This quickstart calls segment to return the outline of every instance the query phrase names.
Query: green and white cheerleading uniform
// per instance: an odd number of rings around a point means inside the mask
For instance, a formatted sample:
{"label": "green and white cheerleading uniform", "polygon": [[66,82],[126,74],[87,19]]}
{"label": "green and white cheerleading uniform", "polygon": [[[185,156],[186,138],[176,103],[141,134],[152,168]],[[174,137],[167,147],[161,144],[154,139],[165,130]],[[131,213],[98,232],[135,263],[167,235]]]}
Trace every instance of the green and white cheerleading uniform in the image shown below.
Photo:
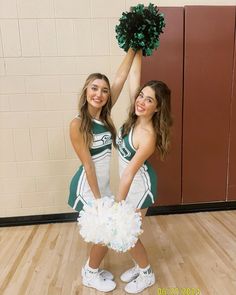
{"label": "green and white cheerleading uniform", "polygon": [[[110,185],[110,162],[111,156],[112,138],[111,133],[105,125],[101,121],[93,119],[92,126],[93,140],[92,145],[89,150],[93,160],[95,167],[99,189],[102,196],[111,196]],[[71,207],[77,211],[80,211],[83,207],[84,204],[89,203],[94,200],[94,196],[88,183],[86,176],[85,170],[83,165],[81,165],[71,181],[70,188],[70,193],[68,203]],[[80,119],[79,117],[76,118]]]}
{"label": "green and white cheerleading uniform", "polygon": [[[126,198],[126,201],[131,204],[136,208],[141,209],[149,207],[154,203],[157,193],[157,177],[155,172],[151,165],[146,160],[143,165],[139,169],[135,175]],[[118,146],[119,154],[119,171],[120,177],[137,151],[134,147],[132,141],[133,127],[127,136],[121,137],[121,128],[116,140]]]}

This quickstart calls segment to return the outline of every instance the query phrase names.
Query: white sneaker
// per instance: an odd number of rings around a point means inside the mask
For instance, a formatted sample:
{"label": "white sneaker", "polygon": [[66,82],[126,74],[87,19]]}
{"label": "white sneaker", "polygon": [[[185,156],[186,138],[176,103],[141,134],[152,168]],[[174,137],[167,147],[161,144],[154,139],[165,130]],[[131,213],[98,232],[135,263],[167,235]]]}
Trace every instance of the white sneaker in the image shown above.
{"label": "white sneaker", "polygon": [[138,267],[137,265],[133,267],[124,272],[120,277],[120,279],[124,282],[128,283],[135,279],[139,276],[139,272],[140,272]]}
{"label": "white sneaker", "polygon": [[114,278],[113,274],[107,270],[103,269],[98,269],[98,271],[101,277],[108,280],[113,280]]}
{"label": "white sneaker", "polygon": [[153,272],[152,272],[149,274],[143,274],[141,271],[139,275],[139,276],[135,279],[129,283],[125,286],[125,291],[128,293],[135,294],[141,292],[145,289],[153,285],[154,285],[155,281],[155,277]]}
{"label": "white sneaker", "polygon": [[84,268],[83,267],[81,272],[82,278],[82,282],[84,286],[90,287],[102,292],[108,292],[114,290],[116,286],[116,284],[114,281],[107,279],[103,278],[98,271],[94,273],[88,271]]}
{"label": "white sneaker", "polygon": [[[109,279],[109,280],[113,280],[114,278],[113,274],[110,272],[104,269],[98,268],[98,273],[99,271],[100,276],[102,276],[102,278]],[[84,267],[84,268],[89,267],[89,259],[88,259]]]}

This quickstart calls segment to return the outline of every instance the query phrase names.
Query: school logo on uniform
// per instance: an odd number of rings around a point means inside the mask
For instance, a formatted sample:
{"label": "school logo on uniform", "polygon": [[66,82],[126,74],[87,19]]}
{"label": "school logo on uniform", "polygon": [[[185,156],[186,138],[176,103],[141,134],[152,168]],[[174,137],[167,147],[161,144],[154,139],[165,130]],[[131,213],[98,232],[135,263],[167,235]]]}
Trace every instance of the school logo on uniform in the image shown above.
{"label": "school logo on uniform", "polygon": [[112,142],[111,133],[109,132],[102,132],[104,133],[94,134],[93,135],[93,142],[92,149],[100,148],[105,146],[108,145],[112,144]]}
{"label": "school logo on uniform", "polygon": [[126,148],[123,138],[122,138],[119,136],[117,136],[116,141],[116,143],[118,146],[119,151],[121,155],[125,158],[131,156],[131,152]]}

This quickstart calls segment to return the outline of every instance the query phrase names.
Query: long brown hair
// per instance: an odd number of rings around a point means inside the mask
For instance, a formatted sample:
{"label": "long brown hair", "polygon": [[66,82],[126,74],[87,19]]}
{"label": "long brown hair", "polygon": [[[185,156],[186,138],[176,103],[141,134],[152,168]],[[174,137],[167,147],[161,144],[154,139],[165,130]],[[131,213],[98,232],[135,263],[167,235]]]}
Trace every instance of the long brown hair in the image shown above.
{"label": "long brown hair", "polygon": [[135,124],[138,118],[135,112],[135,101],[142,89],[148,86],[152,88],[155,93],[155,97],[157,101],[157,112],[154,113],[152,120],[153,127],[156,133],[156,147],[159,151],[160,157],[163,161],[169,150],[170,142],[170,128],[172,124],[171,111],[171,91],[165,83],[161,81],[151,80],[146,83],[140,88],[135,97],[134,103],[131,105],[128,118],[124,124],[122,130],[122,137],[128,134],[130,130]]}
{"label": "long brown hair", "polygon": [[86,80],[80,96],[78,108],[81,119],[80,131],[83,135],[85,142],[86,143],[88,147],[90,147],[93,139],[92,126],[92,118],[88,110],[87,94],[87,90],[89,83],[97,79],[103,80],[107,83],[109,90],[109,96],[107,102],[102,108],[100,116],[100,119],[108,129],[111,133],[112,137],[113,145],[116,146],[115,140],[116,136],[116,131],[115,127],[111,118],[111,109],[112,105],[111,94],[111,90],[109,80],[106,76],[100,73],[91,73]]}

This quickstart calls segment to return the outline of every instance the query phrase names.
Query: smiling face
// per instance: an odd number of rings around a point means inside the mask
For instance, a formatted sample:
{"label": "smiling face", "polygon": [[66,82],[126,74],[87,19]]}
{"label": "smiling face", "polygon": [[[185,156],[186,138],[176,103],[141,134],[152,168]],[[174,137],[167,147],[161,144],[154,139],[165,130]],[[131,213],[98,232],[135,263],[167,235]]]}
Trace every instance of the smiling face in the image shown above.
{"label": "smiling face", "polygon": [[152,118],[152,117],[157,110],[157,100],[155,96],[155,91],[149,86],[145,86],[140,92],[135,102],[135,114],[138,116],[143,116],[148,118]]}
{"label": "smiling face", "polygon": [[110,96],[110,91],[109,86],[105,80],[101,79],[95,79],[89,83],[86,92],[86,97],[88,104],[89,107],[92,108],[100,109],[101,108],[106,104]]}

